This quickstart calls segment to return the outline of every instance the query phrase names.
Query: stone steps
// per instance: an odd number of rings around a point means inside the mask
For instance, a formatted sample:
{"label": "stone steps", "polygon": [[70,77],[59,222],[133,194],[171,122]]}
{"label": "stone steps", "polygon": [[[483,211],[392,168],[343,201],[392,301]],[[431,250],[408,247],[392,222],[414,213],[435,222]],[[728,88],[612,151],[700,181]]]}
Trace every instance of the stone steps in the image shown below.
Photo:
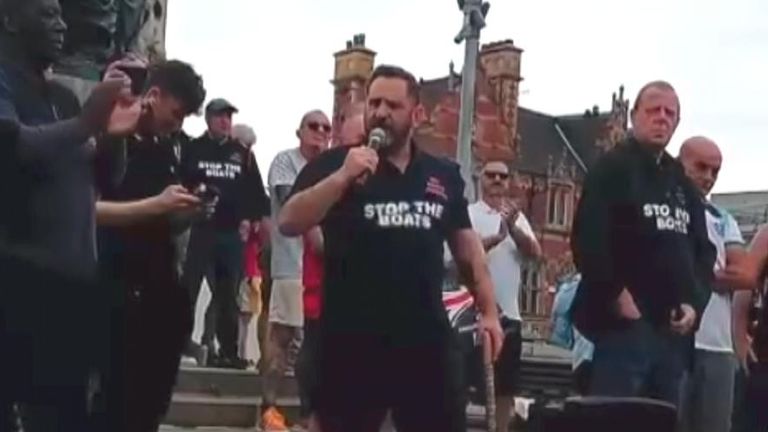
{"label": "stone steps", "polygon": [[[174,396],[164,423],[170,426],[183,427],[209,427],[252,428],[258,424],[262,399],[263,378],[254,372],[234,370],[190,367],[185,366],[180,369]],[[540,394],[561,388],[570,381],[570,365],[559,361],[554,362],[528,358],[523,360],[521,371],[521,383],[532,393]],[[294,377],[286,376],[281,381],[278,393],[278,405],[290,423],[297,419],[299,410],[298,387]],[[484,427],[484,408],[471,404],[468,408],[468,419],[471,427]]]}

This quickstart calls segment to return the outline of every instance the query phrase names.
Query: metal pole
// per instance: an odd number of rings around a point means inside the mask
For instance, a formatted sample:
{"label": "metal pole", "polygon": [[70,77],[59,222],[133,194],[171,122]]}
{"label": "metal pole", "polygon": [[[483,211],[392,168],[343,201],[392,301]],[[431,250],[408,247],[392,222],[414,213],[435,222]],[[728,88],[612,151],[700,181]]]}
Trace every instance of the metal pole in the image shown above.
{"label": "metal pole", "polygon": [[460,33],[455,39],[456,44],[465,41],[465,56],[462,75],[461,103],[457,147],[457,161],[460,165],[462,177],[465,183],[465,195],[469,202],[475,202],[475,188],[473,175],[474,169],[473,165],[472,144],[474,124],[476,71],[479,48],[480,31],[485,25],[484,19],[489,7],[489,3],[484,3],[480,0],[459,0],[459,6],[464,14],[464,24]]}

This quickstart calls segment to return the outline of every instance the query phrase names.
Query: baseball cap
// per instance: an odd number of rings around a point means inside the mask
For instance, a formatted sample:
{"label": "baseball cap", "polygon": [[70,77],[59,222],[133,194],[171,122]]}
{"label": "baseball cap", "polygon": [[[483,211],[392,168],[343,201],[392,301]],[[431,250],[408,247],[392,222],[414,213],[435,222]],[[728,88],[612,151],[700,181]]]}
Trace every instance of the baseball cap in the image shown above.
{"label": "baseball cap", "polygon": [[205,110],[206,114],[215,113],[219,113],[227,111],[234,113],[237,113],[239,110],[235,106],[225,99],[221,98],[217,98],[210,101],[207,105]]}

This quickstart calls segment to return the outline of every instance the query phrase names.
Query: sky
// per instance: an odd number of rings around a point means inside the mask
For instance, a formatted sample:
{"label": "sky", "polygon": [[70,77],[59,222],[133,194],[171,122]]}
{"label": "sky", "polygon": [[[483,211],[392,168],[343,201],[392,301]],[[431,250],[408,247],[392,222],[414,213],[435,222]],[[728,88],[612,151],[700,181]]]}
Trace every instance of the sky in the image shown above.
{"label": "sky", "polygon": [[[668,79],[676,88],[681,100],[682,121],[668,150],[675,155],[683,139],[695,135],[706,135],[720,144],[725,160],[715,192],[768,189],[768,108],[768,0],[490,0],[491,8],[481,38],[482,44],[511,38],[523,50],[520,106],[556,115],[580,113],[596,104],[604,111],[610,110],[611,96],[622,84],[630,101],[646,81]],[[169,0],[166,42],[167,56],[189,62],[202,74],[209,97],[225,97],[241,109],[234,120],[254,127],[258,138],[255,150],[260,168],[266,172],[275,153],[298,145],[295,132],[303,112],[318,108],[331,115],[333,100],[333,53],[342,50],[355,33],[366,33],[366,45],[378,53],[375,61],[400,65],[426,80],[447,75],[450,61],[461,71],[465,49],[452,41],[461,27],[463,16],[454,0]],[[194,136],[206,130],[203,118],[188,118],[185,129]]]}

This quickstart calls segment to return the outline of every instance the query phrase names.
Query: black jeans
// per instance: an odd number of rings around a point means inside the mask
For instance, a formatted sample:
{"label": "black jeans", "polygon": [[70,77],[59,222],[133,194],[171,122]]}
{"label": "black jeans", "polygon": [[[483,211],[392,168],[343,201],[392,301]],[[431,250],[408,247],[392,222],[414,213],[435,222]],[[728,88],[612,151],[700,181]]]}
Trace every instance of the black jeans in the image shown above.
{"label": "black jeans", "polygon": [[301,402],[300,415],[301,419],[308,419],[312,412],[312,403],[310,395],[312,394],[317,384],[317,352],[319,341],[319,326],[320,324],[318,319],[305,319],[303,330],[303,339],[296,365],[296,372],[298,381],[300,401]]}
{"label": "black jeans", "polygon": [[7,411],[15,404],[21,411],[25,432],[52,431],[88,431],[88,375],[92,365],[94,349],[98,349],[99,339],[93,337],[95,311],[106,306],[98,304],[95,286],[15,259],[0,258],[0,344],[3,353],[0,357],[0,407]]}
{"label": "black jeans", "polygon": [[202,281],[205,276],[212,293],[212,299],[205,316],[205,325],[202,341],[203,345],[211,346],[215,336],[220,343],[220,356],[231,360],[237,358],[238,310],[236,301],[240,281],[243,275],[243,243],[237,230],[220,232],[209,225],[201,224],[192,227],[182,278],[182,284],[190,294],[190,309],[194,317],[194,309],[200,290]]}
{"label": "black jeans", "polygon": [[168,409],[179,368],[180,357],[192,328],[192,319],[187,292],[182,288],[174,276],[169,274],[164,283],[151,282],[141,286],[132,286],[115,282],[112,287],[122,291],[116,296],[118,302],[112,310],[111,323],[109,363],[102,371],[102,397],[99,414],[103,416],[98,418],[99,431],[120,432],[156,432]]}

